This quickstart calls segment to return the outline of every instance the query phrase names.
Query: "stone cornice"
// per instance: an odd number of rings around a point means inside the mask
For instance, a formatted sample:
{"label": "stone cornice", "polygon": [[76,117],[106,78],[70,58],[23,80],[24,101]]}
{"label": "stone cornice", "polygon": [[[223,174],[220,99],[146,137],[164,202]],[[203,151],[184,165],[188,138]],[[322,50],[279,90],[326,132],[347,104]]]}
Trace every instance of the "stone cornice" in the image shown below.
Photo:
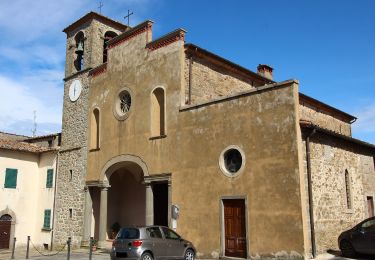
{"label": "stone cornice", "polygon": [[68,81],[74,78],[80,76],[78,75],[85,74],[87,72],[89,72],[92,68],[90,67],[88,68],[87,68],[83,70],[77,72],[63,79],[64,82]]}
{"label": "stone cornice", "polygon": [[125,42],[126,41],[140,34],[149,30],[151,30],[153,22],[150,20],[146,20],[146,21],[134,27],[119,35],[111,40],[107,42],[108,46],[109,50],[110,49]]}
{"label": "stone cornice", "polygon": [[100,65],[95,68],[94,68],[89,72],[89,76],[94,77],[95,77],[103,73],[107,70],[107,63],[104,63]]}
{"label": "stone cornice", "polygon": [[168,45],[172,43],[177,41],[182,40],[184,41],[186,32],[184,29],[180,28],[174,31],[167,34],[151,42],[149,42],[146,46],[146,48],[152,51],[163,47]]}

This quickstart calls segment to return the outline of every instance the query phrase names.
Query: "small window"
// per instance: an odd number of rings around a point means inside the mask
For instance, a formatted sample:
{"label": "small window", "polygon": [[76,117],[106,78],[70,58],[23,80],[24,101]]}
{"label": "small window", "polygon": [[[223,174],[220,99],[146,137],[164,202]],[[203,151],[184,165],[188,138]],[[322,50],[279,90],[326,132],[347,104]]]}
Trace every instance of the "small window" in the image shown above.
{"label": "small window", "polygon": [[44,217],[43,228],[46,229],[50,229],[51,215],[51,211],[50,209],[46,209],[44,212]]}
{"label": "small window", "polygon": [[16,188],[17,184],[17,176],[18,170],[16,169],[11,169],[7,168],[6,170],[5,179],[4,188]]}
{"label": "small window", "polygon": [[46,188],[52,188],[53,184],[53,169],[48,169],[47,172],[46,184]]}
{"label": "small window", "polygon": [[70,181],[71,182],[73,178],[73,170],[69,170],[70,174],[69,182]]}
{"label": "small window", "polygon": [[69,210],[69,218],[72,219],[73,215],[73,210],[71,207]]}
{"label": "small window", "polygon": [[238,175],[244,170],[245,162],[245,155],[241,148],[237,146],[233,145],[232,145],[223,150],[222,152],[219,159],[219,165],[221,170],[226,176],[230,177],[234,177]]}
{"label": "small window", "polygon": [[149,237],[154,238],[162,238],[162,234],[159,228],[157,227],[150,227],[152,228],[147,228],[146,230]]}
{"label": "small window", "polygon": [[345,171],[345,187],[346,199],[346,203],[347,209],[352,209],[351,194],[351,184],[349,172],[346,169]]}
{"label": "small window", "polygon": [[132,99],[131,94],[129,89],[125,88],[121,89],[116,97],[115,102],[113,109],[114,114],[117,119],[120,120],[125,120],[129,116],[133,100]]}

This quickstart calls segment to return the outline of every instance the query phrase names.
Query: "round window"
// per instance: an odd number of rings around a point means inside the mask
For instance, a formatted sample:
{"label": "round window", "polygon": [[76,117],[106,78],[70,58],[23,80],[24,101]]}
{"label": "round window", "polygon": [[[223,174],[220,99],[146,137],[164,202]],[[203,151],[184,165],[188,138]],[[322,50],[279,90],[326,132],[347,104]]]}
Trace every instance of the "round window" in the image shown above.
{"label": "round window", "polygon": [[221,154],[219,160],[219,164],[220,168],[225,175],[229,177],[233,177],[236,176],[241,173],[244,167],[245,163],[245,157],[243,151],[237,146],[232,145],[232,146],[227,147]]}
{"label": "round window", "polygon": [[125,120],[129,115],[132,103],[132,100],[130,92],[128,89],[123,89],[121,90],[120,90],[117,96],[115,101],[114,112],[115,117],[119,120]]}

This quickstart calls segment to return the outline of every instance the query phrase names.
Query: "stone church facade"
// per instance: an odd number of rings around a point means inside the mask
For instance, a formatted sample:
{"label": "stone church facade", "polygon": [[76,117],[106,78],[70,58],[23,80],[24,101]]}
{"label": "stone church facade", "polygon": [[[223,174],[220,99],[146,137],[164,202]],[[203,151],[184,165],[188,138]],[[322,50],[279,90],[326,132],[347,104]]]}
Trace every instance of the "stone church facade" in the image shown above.
{"label": "stone church facade", "polygon": [[247,258],[262,257],[301,259],[337,246],[337,236],[343,230],[373,213],[375,191],[374,146],[351,137],[351,123],[355,122],[355,117],[298,92],[297,80],[275,82],[272,78],[272,67],[259,64],[257,74],[195,45],[185,43],[185,30],[178,29],[155,40],[152,39],[152,21],[146,21],[131,28],[92,11],[63,30],[67,35],[62,141],[59,153],[54,231],[54,245],[62,244],[71,236],[74,246],[87,245],[90,235],[98,239],[100,247],[106,247],[120,226],[157,224],[169,226],[195,244],[198,257],[217,258],[222,256]]}

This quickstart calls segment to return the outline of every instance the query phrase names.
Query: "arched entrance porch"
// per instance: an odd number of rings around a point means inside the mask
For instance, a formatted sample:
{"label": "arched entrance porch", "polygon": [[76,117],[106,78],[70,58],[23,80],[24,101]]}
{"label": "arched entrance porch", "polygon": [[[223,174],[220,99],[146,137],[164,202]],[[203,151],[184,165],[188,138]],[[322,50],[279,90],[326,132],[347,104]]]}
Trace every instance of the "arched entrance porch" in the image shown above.
{"label": "arched entrance porch", "polygon": [[170,217],[169,211],[170,205],[170,174],[160,174],[150,176],[146,164],[139,157],[131,155],[121,155],[112,159],[106,163],[101,172],[100,182],[88,185],[86,196],[85,225],[84,224],[83,245],[87,241],[90,236],[94,236],[99,242],[99,247],[105,247],[107,239],[112,239],[120,227],[138,225],[150,225],[157,224],[168,225]]}

